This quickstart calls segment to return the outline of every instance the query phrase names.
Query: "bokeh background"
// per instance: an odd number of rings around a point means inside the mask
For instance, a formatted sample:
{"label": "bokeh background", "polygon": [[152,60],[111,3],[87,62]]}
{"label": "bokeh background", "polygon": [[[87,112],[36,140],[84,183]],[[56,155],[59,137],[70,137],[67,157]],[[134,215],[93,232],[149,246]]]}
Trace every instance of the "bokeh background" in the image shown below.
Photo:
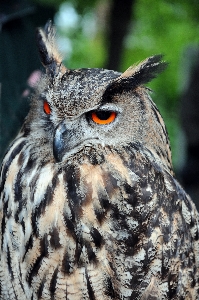
{"label": "bokeh background", "polygon": [[[37,0],[33,1],[19,0],[1,0],[0,7],[0,76],[1,87],[0,116],[0,157],[2,158],[10,142],[19,130],[28,111],[30,91],[34,86],[34,79],[35,71],[42,70],[38,57],[34,36],[35,28],[39,26],[43,26],[48,19],[52,19],[57,28],[57,37],[59,48],[63,55],[65,64],[69,68],[80,68],[84,67],[101,68],[108,68],[123,72],[131,65],[155,54],[164,54],[164,58],[169,64],[167,70],[148,85],[154,91],[152,97],[164,118],[170,137],[173,156],[173,162],[176,175],[194,199],[199,208],[199,0],[69,0],[65,1],[57,0]],[[33,77],[33,85],[29,79]]]}

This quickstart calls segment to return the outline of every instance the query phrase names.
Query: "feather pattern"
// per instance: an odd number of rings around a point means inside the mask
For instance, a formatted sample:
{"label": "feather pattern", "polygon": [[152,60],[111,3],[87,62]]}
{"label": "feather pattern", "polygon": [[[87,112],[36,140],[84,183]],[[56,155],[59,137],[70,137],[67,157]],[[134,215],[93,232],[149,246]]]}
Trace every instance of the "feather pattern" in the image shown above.
{"label": "feather pattern", "polygon": [[[166,300],[199,299],[199,216],[193,203],[173,175],[169,138],[162,117],[143,84],[152,79],[165,65],[161,60],[161,56],[151,57],[123,73],[100,69],[89,69],[67,70],[63,65],[54,43],[54,29],[49,22],[45,29],[39,29],[37,38],[42,62],[47,72],[42,77],[37,89],[32,96],[30,111],[19,134],[9,147],[2,163],[0,177],[0,300],[37,300],[41,299],[92,300],[130,300],[159,299]],[[94,122],[93,113],[99,120],[102,116],[102,124]],[[45,112],[45,104],[49,107],[48,113]],[[110,121],[110,114],[115,117]]]}
{"label": "feather pattern", "polygon": [[[90,149],[89,154],[82,153],[80,163],[78,155],[74,161],[60,168],[49,163],[42,166],[35,164],[30,171],[27,167],[30,163],[30,159],[26,159],[29,150],[22,137],[11,148],[7,155],[12,157],[9,167],[9,171],[4,170],[9,166],[2,167],[2,173],[6,174],[6,178],[1,196],[3,216],[2,223],[6,224],[2,238],[1,251],[0,278],[1,282],[10,282],[9,291],[1,291],[2,299],[51,299],[52,295],[56,299],[146,299],[158,289],[158,299],[187,299],[187,292],[193,300],[197,298],[198,284],[198,258],[197,254],[199,250],[198,231],[198,215],[189,198],[169,173],[158,168],[151,160],[151,153],[145,152],[145,156],[141,155],[137,145],[131,145],[115,150],[107,149]],[[90,157],[96,156],[96,151],[103,156],[103,162],[94,165]],[[5,193],[10,189],[14,193]],[[34,185],[29,184],[34,181]],[[189,272],[184,271],[188,268]]]}

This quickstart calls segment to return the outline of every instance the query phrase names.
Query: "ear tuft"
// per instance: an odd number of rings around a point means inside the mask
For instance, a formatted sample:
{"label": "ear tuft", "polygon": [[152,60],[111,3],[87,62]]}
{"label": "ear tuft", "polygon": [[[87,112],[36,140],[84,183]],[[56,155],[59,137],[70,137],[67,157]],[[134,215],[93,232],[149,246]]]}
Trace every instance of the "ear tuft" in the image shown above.
{"label": "ear tuft", "polygon": [[51,75],[55,75],[59,72],[61,71],[63,73],[66,69],[63,65],[61,56],[57,49],[55,39],[55,29],[51,21],[48,21],[45,26],[44,29],[40,28],[37,29],[36,33],[37,45],[38,47],[41,60],[42,63],[47,70],[47,72],[51,74]]}
{"label": "ear tuft", "polygon": [[122,74],[120,78],[127,78],[129,77],[135,80],[135,82],[139,85],[147,83],[153,79],[166,68],[168,64],[166,62],[162,61],[163,55],[156,55],[148,58],[143,61],[137,65],[133,66],[129,68]]}
{"label": "ear tuft", "polygon": [[110,94],[112,94],[121,93],[123,90],[128,91],[132,91],[139,86],[149,82],[150,81],[154,78],[167,67],[167,63],[163,62],[162,60],[163,56],[161,55],[157,55],[148,58],[137,65],[132,66],[126,70],[123,74],[113,81],[107,88],[105,92],[104,97],[105,97]]}

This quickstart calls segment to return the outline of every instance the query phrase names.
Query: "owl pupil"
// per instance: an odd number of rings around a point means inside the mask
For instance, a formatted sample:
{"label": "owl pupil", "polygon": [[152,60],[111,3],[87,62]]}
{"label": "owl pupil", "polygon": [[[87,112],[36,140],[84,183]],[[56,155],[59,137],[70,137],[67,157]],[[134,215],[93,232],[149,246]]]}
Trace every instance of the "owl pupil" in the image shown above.
{"label": "owl pupil", "polygon": [[110,117],[112,112],[110,111],[96,111],[95,113],[97,117],[101,120],[106,120]]}

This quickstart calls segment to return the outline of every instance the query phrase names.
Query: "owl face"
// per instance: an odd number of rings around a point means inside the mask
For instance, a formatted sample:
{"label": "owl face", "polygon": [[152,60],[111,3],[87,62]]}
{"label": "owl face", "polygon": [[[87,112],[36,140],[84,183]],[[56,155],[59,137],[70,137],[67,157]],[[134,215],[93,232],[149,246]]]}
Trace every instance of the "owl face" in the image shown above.
{"label": "owl face", "polygon": [[33,98],[30,113],[26,121],[25,126],[31,128],[29,137],[40,146],[41,159],[44,159],[42,152],[48,158],[59,164],[69,159],[77,153],[83,151],[85,147],[90,147],[94,149],[100,145],[101,148],[111,147],[117,149],[132,143],[145,146],[161,161],[165,161],[166,166],[171,166],[171,161],[169,144],[164,123],[157,109],[143,84],[154,78],[159,71],[164,67],[164,63],[160,62],[161,56],[150,57],[137,66],[131,67],[122,74],[117,72],[101,69],[87,69],[69,70],[64,67],[57,51],[51,46],[55,44],[52,39],[52,29],[38,30],[38,41],[42,62],[46,69],[46,75],[44,75]]}
{"label": "owl face", "polygon": [[32,124],[36,136],[38,132],[42,132],[44,137],[49,141],[49,146],[53,151],[53,156],[58,163],[80,150],[86,146],[94,147],[99,144],[102,146],[120,146],[125,143],[131,142],[136,139],[136,135],[140,135],[139,139],[141,142],[142,120],[144,115],[140,113],[142,104],[138,95],[121,90],[114,94],[114,90],[107,95],[107,87],[110,87],[112,82],[122,74],[116,72],[98,69],[84,69],[82,70],[66,72],[61,78],[55,77],[52,83],[48,82],[48,78],[44,78],[45,83],[44,86],[48,86],[47,91],[40,91],[33,101],[33,110],[34,121]]}

